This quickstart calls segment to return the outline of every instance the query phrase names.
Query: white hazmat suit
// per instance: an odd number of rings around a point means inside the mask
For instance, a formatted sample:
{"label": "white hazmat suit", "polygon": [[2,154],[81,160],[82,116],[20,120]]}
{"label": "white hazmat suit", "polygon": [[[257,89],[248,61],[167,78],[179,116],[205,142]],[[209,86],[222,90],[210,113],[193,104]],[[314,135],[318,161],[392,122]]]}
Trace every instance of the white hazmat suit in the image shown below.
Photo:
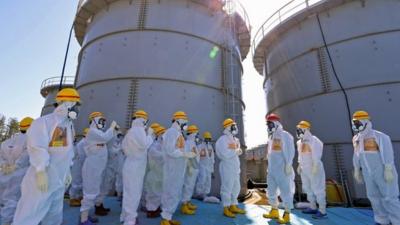
{"label": "white hazmat suit", "polygon": [[183,187],[182,202],[190,202],[191,199],[193,195],[195,186],[199,171],[200,152],[199,151],[195,141],[197,133],[193,133],[188,136],[185,145],[185,151],[188,152],[193,152],[196,156],[195,158],[189,159],[188,159],[187,163],[187,167],[185,173],[184,183]]}
{"label": "white hazmat suit", "polygon": [[106,168],[103,175],[103,182],[101,188],[101,195],[104,200],[105,195],[106,196],[113,190],[117,191],[117,180],[120,164],[124,162],[123,161],[120,156],[122,149],[122,136],[123,135],[119,134],[118,135],[114,137],[111,141],[107,143],[108,154],[108,158]]}
{"label": "white hazmat suit", "polygon": [[[21,195],[21,183],[24,176],[29,165],[29,158],[27,150],[27,135],[23,133],[17,133],[9,139],[4,141],[1,145],[0,154],[0,166],[2,170],[0,174],[0,213],[2,224],[11,224],[17,205],[17,203]],[[10,168],[5,169],[6,165]]]}
{"label": "white hazmat suit", "polygon": [[[382,224],[400,224],[400,203],[399,198],[398,176],[394,162],[394,153],[390,137],[383,133],[372,129],[372,123],[368,121],[365,129],[353,137],[354,150],[353,163],[355,171],[355,178],[360,182],[363,176],[366,187],[367,195],[373,209],[375,222]],[[362,177],[361,174],[360,169],[362,169]]]}
{"label": "white hazmat suit", "polygon": [[142,118],[137,118],[132,122],[132,126],[129,130],[122,142],[122,148],[127,158],[125,160],[123,168],[123,190],[124,196],[122,206],[122,216],[124,221],[124,225],[135,225],[137,216],[138,216],[137,211],[140,201],[143,189],[143,185],[147,162],[147,151],[153,141],[151,135],[147,135],[145,130],[144,119]]}
{"label": "white hazmat suit", "polygon": [[182,195],[182,191],[184,180],[187,157],[188,158],[194,157],[193,153],[189,152],[185,152],[185,140],[182,133],[181,126],[175,121],[172,126],[165,132],[162,146],[162,150],[164,154],[164,166],[163,187],[163,191],[161,200],[162,204],[162,211],[161,215],[164,220],[171,221],[173,215],[181,199]]}
{"label": "white hazmat suit", "polygon": [[75,149],[75,153],[73,161],[73,166],[72,164],[71,171],[72,181],[71,186],[69,190],[70,198],[73,199],[79,199],[83,197],[82,188],[82,168],[86,157],[84,149],[85,143],[85,138],[83,138],[76,144]]}
{"label": "white hazmat suit", "polygon": [[270,199],[270,205],[275,209],[279,206],[277,195],[278,191],[279,191],[286,210],[289,211],[293,203],[291,202],[293,199],[293,189],[292,185],[293,175],[294,174],[292,165],[295,152],[294,141],[292,135],[287,132],[283,130],[282,125],[277,121],[274,122],[277,126],[276,130],[269,137],[267,144],[267,157],[268,161],[267,176],[267,180],[268,186],[267,190],[268,194],[268,199]]}
{"label": "white hazmat suit", "polygon": [[146,206],[147,211],[156,211],[160,207],[161,203],[162,186],[163,176],[163,153],[161,149],[162,143],[162,137],[158,137],[153,143],[150,147],[148,153],[148,159],[147,172],[145,182],[146,192],[145,196]]}
{"label": "white hazmat suit", "polygon": [[223,135],[217,140],[216,145],[216,153],[217,157],[221,160],[219,166],[219,170],[221,178],[221,184],[220,191],[223,207],[229,207],[233,205],[238,205],[238,201],[237,199],[241,189],[240,182],[240,162],[239,157],[242,153],[239,140],[235,137],[232,134],[228,129],[225,129]]}
{"label": "white hazmat suit", "polygon": [[210,193],[211,189],[212,173],[214,173],[214,165],[215,161],[214,150],[211,143],[207,142],[204,142],[199,145],[200,156],[199,169],[199,173],[196,186],[196,194],[201,196],[204,197],[208,195]]}
{"label": "white hazmat suit", "polygon": [[62,224],[63,216],[63,200],[65,189],[65,182],[71,166],[74,153],[73,147],[74,131],[72,122],[68,117],[68,109],[72,107],[76,103],[66,102],[58,106],[53,113],[42,117],[33,122],[27,133],[27,148],[30,159],[30,165],[23,179],[21,190],[22,194],[18,204],[13,223],[15,225],[49,225],[58,225]]}
{"label": "white hazmat suit", "polygon": [[95,204],[101,204],[102,202],[101,189],[104,173],[106,167],[108,156],[107,142],[109,142],[116,134],[115,127],[116,125],[114,121],[108,130],[104,131],[98,128],[97,127],[98,121],[101,117],[96,117],[90,126],[86,139],[84,148],[86,156],[82,169],[83,189],[83,199],[81,203],[82,204],[80,210],[82,212],[86,212],[93,208]]}
{"label": "white hazmat suit", "polygon": [[301,175],[302,185],[303,190],[307,195],[307,199],[310,203],[310,207],[313,211],[317,209],[316,203],[318,203],[320,212],[324,214],[326,213],[326,194],[325,173],[322,161],[321,160],[323,152],[323,143],[315,136],[314,136],[307,130],[304,135],[303,138],[297,141],[298,158],[300,177]]}

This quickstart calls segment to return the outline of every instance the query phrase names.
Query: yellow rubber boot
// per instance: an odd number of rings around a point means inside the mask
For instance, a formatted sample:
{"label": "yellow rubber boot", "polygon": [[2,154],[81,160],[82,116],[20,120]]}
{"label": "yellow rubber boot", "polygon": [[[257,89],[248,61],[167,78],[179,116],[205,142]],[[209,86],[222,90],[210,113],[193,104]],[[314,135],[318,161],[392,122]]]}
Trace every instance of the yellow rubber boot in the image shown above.
{"label": "yellow rubber boot", "polygon": [[229,209],[230,211],[236,214],[244,214],[247,212],[244,210],[239,208],[235,205],[231,205]]}
{"label": "yellow rubber boot", "polygon": [[224,207],[223,215],[230,218],[235,218],[236,217],[234,213],[229,210],[229,207]]}
{"label": "yellow rubber boot", "polygon": [[190,202],[187,203],[189,209],[192,210],[196,210],[197,208],[197,206]]}
{"label": "yellow rubber boot", "polygon": [[186,215],[194,215],[195,213],[195,211],[189,209],[188,205],[187,203],[183,203],[181,207],[181,212]]}
{"label": "yellow rubber boot", "polygon": [[263,214],[263,217],[269,219],[279,219],[279,213],[278,209],[272,208],[272,210],[267,214]]}
{"label": "yellow rubber boot", "polygon": [[175,220],[171,220],[168,222],[172,225],[181,225],[181,223],[179,221]]}
{"label": "yellow rubber boot", "polygon": [[171,224],[168,220],[162,219],[160,223],[160,225],[171,225]]}
{"label": "yellow rubber boot", "polygon": [[290,213],[288,212],[284,212],[283,217],[278,219],[277,223],[278,222],[280,224],[285,224],[290,223]]}

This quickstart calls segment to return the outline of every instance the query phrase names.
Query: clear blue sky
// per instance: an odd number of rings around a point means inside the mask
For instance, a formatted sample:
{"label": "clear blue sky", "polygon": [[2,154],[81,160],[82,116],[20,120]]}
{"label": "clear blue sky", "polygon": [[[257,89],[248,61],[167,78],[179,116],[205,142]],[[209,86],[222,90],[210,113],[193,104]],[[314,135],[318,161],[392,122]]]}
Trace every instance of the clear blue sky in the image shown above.
{"label": "clear blue sky", "polygon": [[[19,119],[25,116],[39,117],[44,100],[40,95],[40,85],[44,79],[54,76],[60,76],[64,57],[68,34],[74,18],[78,0],[2,0],[0,4],[0,24],[2,31],[0,37],[0,74],[1,78],[0,87],[0,95],[2,99],[0,106],[0,113],[8,117],[15,117]],[[243,96],[248,108],[245,113],[246,143],[250,147],[263,143],[266,136],[264,119],[265,111],[265,102],[262,87],[262,77],[257,74],[252,65],[251,53],[244,62],[245,75],[243,81]],[[259,28],[263,21],[288,0],[241,0],[249,14],[253,29],[252,34]],[[75,75],[78,54],[80,47],[73,36],[65,75]]]}
{"label": "clear blue sky", "polygon": [[[6,97],[1,100],[0,113],[5,115],[19,118],[29,115],[36,117],[40,114],[41,107],[43,103],[43,99],[40,95],[40,86],[43,79],[54,76],[60,76],[69,29],[73,21],[76,9],[76,1],[66,0],[12,0],[0,2],[0,23],[2,30],[0,37],[0,74],[1,78],[0,89],[1,96]],[[79,46],[74,38],[68,65],[65,73],[71,75],[75,73],[75,66],[77,61],[76,56],[79,50]]]}

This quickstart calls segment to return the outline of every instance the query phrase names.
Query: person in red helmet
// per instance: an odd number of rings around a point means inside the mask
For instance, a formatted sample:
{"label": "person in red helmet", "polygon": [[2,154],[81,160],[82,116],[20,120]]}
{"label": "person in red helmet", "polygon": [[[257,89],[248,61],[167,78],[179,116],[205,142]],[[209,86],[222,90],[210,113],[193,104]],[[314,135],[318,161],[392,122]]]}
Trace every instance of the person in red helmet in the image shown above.
{"label": "person in red helmet", "polygon": [[[270,114],[266,116],[268,131],[267,153],[268,161],[267,177],[268,189],[268,198],[273,209],[267,214],[263,214],[264,218],[276,219],[278,223],[283,224],[290,223],[290,211],[293,198],[293,194],[291,182],[294,173],[293,170],[292,164],[295,153],[294,140],[291,134],[284,130],[280,121],[280,117],[275,114]],[[277,194],[278,188],[280,191],[280,196],[284,203],[285,211],[282,218],[279,216]]]}

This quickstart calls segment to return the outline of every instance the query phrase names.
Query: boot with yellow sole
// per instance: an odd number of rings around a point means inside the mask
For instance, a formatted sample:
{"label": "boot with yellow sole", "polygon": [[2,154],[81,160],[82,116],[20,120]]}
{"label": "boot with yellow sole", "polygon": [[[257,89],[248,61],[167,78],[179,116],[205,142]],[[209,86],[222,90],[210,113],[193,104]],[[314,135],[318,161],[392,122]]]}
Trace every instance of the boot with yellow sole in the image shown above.
{"label": "boot with yellow sole", "polygon": [[231,205],[229,209],[232,213],[239,214],[245,214],[246,212],[246,211],[237,207],[237,205]]}
{"label": "boot with yellow sole", "polygon": [[286,224],[290,223],[290,212],[287,212],[285,211],[282,218],[279,218],[277,222],[280,224]]}
{"label": "boot with yellow sole", "polygon": [[190,209],[189,208],[187,203],[183,203],[181,207],[181,212],[186,215],[194,215],[195,213],[195,211]]}
{"label": "boot with yellow sole", "polygon": [[237,216],[232,212],[230,211],[229,207],[224,207],[223,214],[225,216],[230,218],[234,218]]}
{"label": "boot with yellow sole", "polygon": [[278,209],[274,208],[272,208],[270,212],[267,214],[263,214],[263,217],[269,219],[279,219],[279,213]]}

